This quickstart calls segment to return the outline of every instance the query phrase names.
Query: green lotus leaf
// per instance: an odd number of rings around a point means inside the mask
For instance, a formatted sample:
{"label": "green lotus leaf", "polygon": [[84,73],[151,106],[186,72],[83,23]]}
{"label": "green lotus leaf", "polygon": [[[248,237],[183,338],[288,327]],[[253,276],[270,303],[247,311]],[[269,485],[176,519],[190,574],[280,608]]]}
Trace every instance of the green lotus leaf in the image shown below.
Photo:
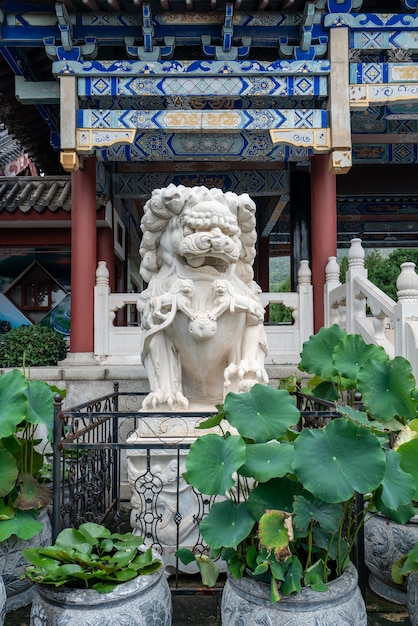
{"label": "green lotus leaf", "polygon": [[261,443],[282,437],[290,427],[296,425],[300,418],[300,414],[291,395],[285,390],[281,390],[265,385],[255,384],[249,392],[237,394],[231,392],[226,396],[224,405],[225,415],[230,424],[237,429],[241,436],[257,443]]}
{"label": "green lotus leaf", "polygon": [[266,482],[270,479],[276,477],[280,478],[292,471],[293,453],[293,445],[285,442],[281,443],[277,441],[272,441],[265,443],[248,445],[246,452],[246,463],[240,468],[239,473],[244,476],[251,477],[260,482]]}
{"label": "green lotus leaf", "polygon": [[[390,449],[385,452],[386,456],[386,469],[381,489],[379,492],[379,498],[385,507],[396,511],[399,507],[411,504],[411,500],[414,499],[416,488],[414,478],[406,467],[402,467],[403,459],[402,455]],[[414,460],[414,468],[418,479],[417,461],[418,463],[418,440],[417,445],[412,453]]]}
{"label": "green lotus leaf", "polygon": [[31,538],[40,533],[43,527],[43,524],[35,519],[34,520],[35,511],[22,511],[16,508],[14,518],[1,521],[0,526],[0,542],[3,541],[13,535],[16,535],[18,538],[26,540]]}
{"label": "green lotus leaf", "polygon": [[200,530],[203,538],[207,545],[215,549],[219,549],[223,547],[235,547],[249,535],[254,525],[255,520],[248,507],[246,501],[236,505],[230,500],[225,500],[221,502],[215,502],[212,506],[209,513],[202,520],[200,524]]}
{"label": "green lotus leaf", "polygon": [[[344,502],[350,499],[356,491],[363,494],[375,490],[382,482],[385,471],[385,456],[376,437],[365,428],[343,419],[335,419],[322,429],[304,429],[295,443],[294,471],[306,489],[325,502],[333,503]],[[315,465],[313,469],[313,457]]]}
{"label": "green lotus leaf", "polygon": [[415,388],[415,381],[410,363],[402,357],[397,357],[387,361],[370,361],[361,368],[358,375],[358,389],[362,394],[364,403],[373,416],[382,422],[398,417],[407,421],[417,416],[417,402],[412,395]]}
{"label": "green lotus leaf", "polygon": [[258,484],[251,492],[248,498],[247,503],[255,519],[259,520],[266,510],[273,509],[291,512],[293,511],[293,504],[295,496],[305,493],[300,483],[288,477],[272,479],[265,483]]}
{"label": "green lotus leaf", "polygon": [[320,592],[324,592],[328,590],[328,588],[325,581],[330,573],[330,571],[324,564],[323,560],[319,560],[308,568],[306,570],[304,578],[304,582],[305,586],[309,587],[316,591]]}
{"label": "green lotus leaf", "polygon": [[7,450],[3,448],[0,448],[0,474],[1,478],[0,483],[0,497],[8,495],[12,490],[15,486],[18,475],[18,470],[14,456]]}
{"label": "green lotus leaf", "polygon": [[315,546],[315,550],[327,555],[328,560],[332,559],[340,563],[345,563],[350,554],[351,549],[346,540],[341,537],[337,534],[326,531],[321,527],[317,525],[314,525],[312,534],[313,544]]}
{"label": "green lotus leaf", "polygon": [[9,520],[13,518],[15,514],[15,510],[13,507],[6,505],[3,499],[0,499],[0,521]]}
{"label": "green lotus leaf", "polygon": [[401,457],[400,465],[403,470],[412,476],[414,483],[415,491],[411,498],[415,501],[418,501],[418,437],[410,441],[403,444],[396,450]]}
{"label": "green lotus leaf", "polygon": [[285,524],[285,518],[291,519],[289,515],[277,510],[270,510],[261,517],[259,524],[259,540],[261,545],[269,549],[279,549],[288,546],[290,539],[288,529]]}
{"label": "green lotus leaf", "polygon": [[97,543],[97,539],[93,537],[86,533],[83,533],[78,530],[74,528],[64,528],[58,535],[55,542],[57,546],[71,546],[79,548],[79,546],[86,545],[93,545]]}
{"label": "green lotus leaf", "polygon": [[270,602],[272,603],[276,602],[280,600],[280,596],[277,583],[275,578],[272,575],[271,579],[270,588]]}
{"label": "green lotus leaf", "polygon": [[418,571],[418,542],[413,547],[408,553],[401,570],[401,573],[405,575],[414,572]]}
{"label": "green lotus leaf", "polygon": [[348,334],[337,325],[335,324],[329,328],[323,327],[316,334],[311,336],[303,345],[299,366],[299,369],[319,376],[324,379],[335,377],[338,373],[333,363],[333,355],[335,346]]}
{"label": "green lotus leaf", "polygon": [[26,418],[29,423],[35,424],[42,424],[46,426],[49,438],[52,439],[54,415],[54,394],[51,388],[44,381],[38,380],[27,380],[26,394],[28,401],[28,410]]}
{"label": "green lotus leaf", "polygon": [[352,334],[344,337],[335,347],[333,358],[334,365],[339,374],[344,378],[353,381],[353,385],[357,379],[360,368],[371,360],[382,361],[387,361],[388,357],[386,351],[381,346],[377,346],[370,344],[366,344],[363,338],[358,334]]}
{"label": "green lotus leaf", "polygon": [[339,397],[336,384],[331,381],[321,381],[320,383],[312,387],[312,393],[315,397],[320,398],[324,400],[332,402],[336,402]]}
{"label": "green lotus leaf", "polygon": [[[337,406],[337,411],[354,422],[366,427],[371,430],[377,434],[383,433],[387,433],[386,426],[383,425],[376,421],[369,419],[367,413],[358,410],[352,407],[347,405]],[[394,425],[397,430],[403,427],[399,421]]]}
{"label": "green lotus leaf", "polygon": [[195,562],[195,556],[196,556],[194,552],[188,548],[178,548],[175,553],[175,557],[179,558],[181,562],[185,565],[189,565],[191,563]]}
{"label": "green lotus leaf", "polygon": [[303,568],[301,563],[297,557],[293,556],[292,558],[287,560],[288,568],[285,577],[285,579],[281,586],[281,592],[286,596],[292,593],[298,593],[301,591],[303,575]]}
{"label": "green lotus leaf", "polygon": [[303,496],[296,496],[294,506],[294,527],[300,532],[306,532],[309,526],[312,521],[316,522],[326,531],[333,534],[339,527],[341,520],[342,512],[340,504],[332,504],[323,502],[314,498],[309,500]]}
{"label": "green lotus leaf", "polygon": [[[99,524],[91,522],[87,522],[82,524],[81,524],[78,530],[85,538],[89,543],[91,540],[91,538],[109,538],[111,534],[110,530],[106,528]],[[123,540],[124,535],[117,535],[118,538]],[[112,536],[115,538],[115,535]],[[130,532],[128,535],[130,536]]]}
{"label": "green lotus leaf", "polygon": [[16,427],[26,417],[28,408],[28,400],[26,394],[28,383],[24,375],[18,370],[12,370],[0,376],[0,438],[7,437],[16,432]]}
{"label": "green lotus leaf", "polygon": [[240,436],[232,436],[224,438],[216,434],[212,433],[202,436],[193,442],[186,459],[187,480],[200,492],[207,495],[224,495],[235,483],[234,473],[244,464],[246,456],[246,444]]}

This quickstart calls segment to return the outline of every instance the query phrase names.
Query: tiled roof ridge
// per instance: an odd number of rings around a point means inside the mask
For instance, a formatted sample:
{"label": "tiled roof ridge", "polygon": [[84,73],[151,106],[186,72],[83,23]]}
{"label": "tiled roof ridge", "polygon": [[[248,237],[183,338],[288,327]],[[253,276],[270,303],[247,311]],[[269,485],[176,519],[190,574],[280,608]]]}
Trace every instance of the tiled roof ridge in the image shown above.
{"label": "tiled roof ridge", "polygon": [[0,177],[0,212],[5,211],[11,213],[18,209],[25,214],[32,209],[41,212],[46,209],[53,212],[57,210],[62,209],[68,212],[71,211],[71,176],[52,176],[22,177],[16,176],[14,177]]}

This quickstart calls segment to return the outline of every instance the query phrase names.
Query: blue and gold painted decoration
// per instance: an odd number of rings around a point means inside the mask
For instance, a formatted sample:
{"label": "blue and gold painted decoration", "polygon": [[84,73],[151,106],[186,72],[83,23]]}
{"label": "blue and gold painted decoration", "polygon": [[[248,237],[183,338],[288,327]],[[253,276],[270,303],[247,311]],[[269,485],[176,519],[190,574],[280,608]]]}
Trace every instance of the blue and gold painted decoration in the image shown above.
{"label": "blue and gold painted decoration", "polygon": [[418,147],[417,143],[386,144],[378,143],[373,143],[372,138],[367,145],[355,143],[355,136],[353,136],[353,159],[358,164],[413,164],[418,162]]}
{"label": "blue and gold painted decoration", "polygon": [[149,197],[154,189],[166,186],[172,183],[176,185],[216,187],[239,194],[249,193],[253,196],[259,196],[276,194],[281,195],[289,192],[289,172],[285,170],[259,170],[255,169],[236,171],[229,171],[224,170],[180,173],[172,172],[149,172],[145,174],[131,173],[119,173],[113,177],[113,196],[127,198]]}
{"label": "blue and gold painted decoration", "polygon": [[297,129],[328,128],[328,112],[320,109],[299,110],[275,109],[229,110],[206,111],[173,109],[169,110],[116,111],[88,109],[78,111],[78,128],[83,129],[131,129],[176,131],[181,130],[220,132],[243,130],[267,130],[280,128]]}
{"label": "blue and gold painted decoration", "polygon": [[[168,133],[163,131],[155,132],[137,132],[132,142],[123,144],[119,142],[100,148],[99,142],[92,144],[98,146],[93,151],[99,161],[156,162],[163,160],[176,161],[193,161],[214,158],[218,161],[263,161],[270,160],[304,162],[314,153],[312,148],[303,146],[279,144],[273,145],[268,133],[264,132],[212,133],[206,135],[202,133]],[[105,137],[107,131],[103,131]]]}

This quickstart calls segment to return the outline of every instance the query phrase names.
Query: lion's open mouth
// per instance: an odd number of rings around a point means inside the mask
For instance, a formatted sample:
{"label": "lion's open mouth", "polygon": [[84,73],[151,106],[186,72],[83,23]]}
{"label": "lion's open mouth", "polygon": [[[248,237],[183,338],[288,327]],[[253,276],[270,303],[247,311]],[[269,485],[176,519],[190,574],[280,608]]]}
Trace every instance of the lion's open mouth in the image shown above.
{"label": "lion's open mouth", "polygon": [[219,257],[209,256],[198,256],[190,254],[184,256],[188,265],[192,268],[196,269],[200,269],[204,267],[210,267],[216,270],[221,273],[226,272],[230,264],[230,261]]}
{"label": "lion's open mouth", "polygon": [[225,272],[231,264],[236,263],[239,258],[239,248],[238,244],[233,238],[226,235],[219,230],[221,229],[215,229],[215,231],[201,231],[189,234],[181,242],[179,246],[179,254],[185,258],[189,266],[193,268],[211,267],[215,269],[219,272]]}

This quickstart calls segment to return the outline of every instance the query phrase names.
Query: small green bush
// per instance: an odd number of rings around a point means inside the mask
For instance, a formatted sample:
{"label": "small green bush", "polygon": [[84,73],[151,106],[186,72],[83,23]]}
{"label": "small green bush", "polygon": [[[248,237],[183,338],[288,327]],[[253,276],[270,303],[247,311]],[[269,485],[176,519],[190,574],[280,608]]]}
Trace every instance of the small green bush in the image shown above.
{"label": "small green bush", "polygon": [[67,353],[67,349],[64,337],[52,328],[35,325],[30,326],[23,326],[11,330],[0,337],[0,367],[50,366],[54,366],[59,361],[65,358]]}

